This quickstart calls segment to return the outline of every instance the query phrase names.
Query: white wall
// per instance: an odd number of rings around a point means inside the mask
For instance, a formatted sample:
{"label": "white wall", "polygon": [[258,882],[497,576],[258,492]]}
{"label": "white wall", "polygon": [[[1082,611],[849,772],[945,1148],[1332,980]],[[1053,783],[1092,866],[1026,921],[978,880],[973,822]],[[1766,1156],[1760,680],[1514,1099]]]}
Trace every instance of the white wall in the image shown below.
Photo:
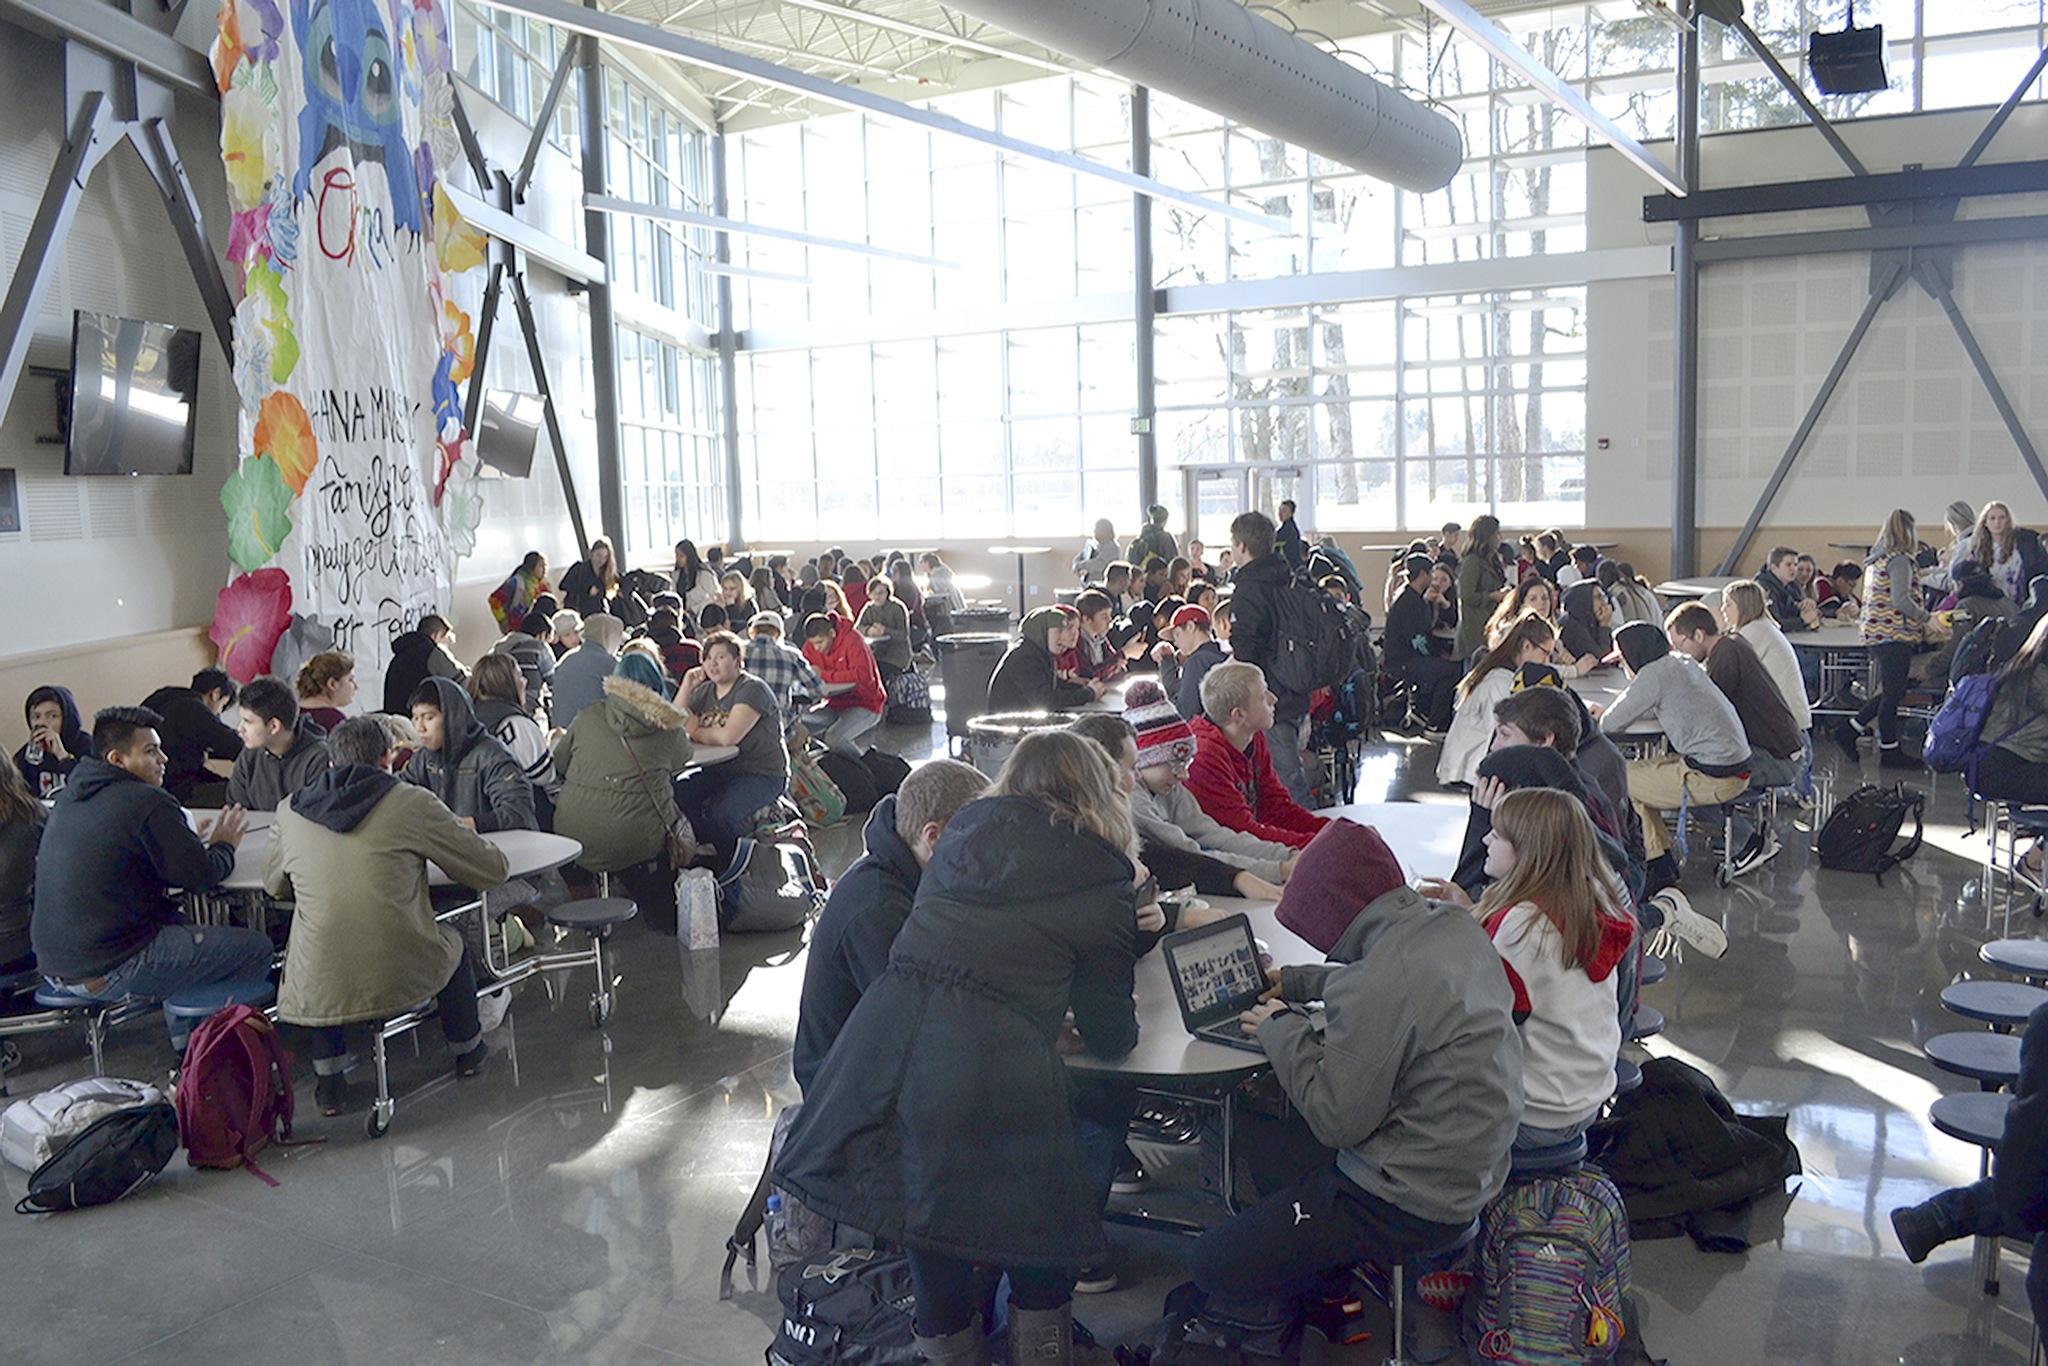
{"label": "white wall", "polygon": [[[1766,526],[1872,528],[1899,505],[1930,521],[1952,500],[2006,500],[2024,523],[2044,525],[2048,509],[1938,304],[1910,283],[1884,306],[1766,520]],[[1704,528],[1740,526],[1846,337],[1868,295],[1868,252],[1709,264],[1702,279],[1699,524]],[[1671,493],[1672,285],[1668,277],[1594,284],[1589,288],[1588,525],[1622,527],[1667,525]],[[1953,286],[1960,306],[2039,450],[2048,450],[2048,241],[1958,247]],[[1815,130],[1806,127],[1721,135],[1703,140],[1702,171],[1707,188],[1847,175]],[[1989,111],[1974,109],[1843,124],[1843,138],[1873,172],[1954,165],[1983,126]],[[1589,244],[1595,248],[1670,243],[1671,228],[1643,224],[1640,200],[1658,187],[1604,147],[1589,154]],[[1726,236],[1868,226],[1864,211],[1847,209],[1709,220],[1707,235]],[[2018,111],[1986,154],[1985,162],[2029,158],[2048,142],[2048,108],[2037,104]],[[1968,200],[1960,218],[2043,213],[2046,196]]]}

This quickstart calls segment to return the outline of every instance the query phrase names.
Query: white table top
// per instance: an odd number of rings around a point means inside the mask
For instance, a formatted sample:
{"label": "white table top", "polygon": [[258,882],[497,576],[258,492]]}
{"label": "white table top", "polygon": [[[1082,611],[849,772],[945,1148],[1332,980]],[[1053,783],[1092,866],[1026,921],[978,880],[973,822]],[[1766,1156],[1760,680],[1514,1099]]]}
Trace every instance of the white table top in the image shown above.
{"label": "white table top", "polygon": [[[485,833],[483,838],[506,854],[510,877],[523,877],[560,868],[580,856],[584,847],[574,839],[546,832],[517,830]],[[268,827],[250,831],[237,848],[235,868],[220,886],[223,891],[242,892],[261,891],[263,870],[273,832]],[[433,886],[454,885],[439,867],[429,864],[429,883]]]}
{"label": "white table top", "polygon": [[[1135,994],[1140,1030],[1138,1043],[1127,1057],[1112,1064],[1083,1055],[1068,1058],[1068,1064],[1082,1070],[1158,1078],[1218,1077],[1254,1071],[1266,1065],[1263,1055],[1197,1040],[1184,1029],[1163,954],[1155,949],[1136,963]],[[1376,828],[1397,856],[1411,883],[1423,877],[1448,877],[1454,872],[1466,829],[1468,805],[1462,802],[1361,804],[1330,809],[1319,814],[1350,819]],[[1323,955],[1277,922],[1274,903],[1228,898],[1204,898],[1219,911],[1248,913],[1254,936],[1264,944],[1277,966],[1322,963]]]}
{"label": "white table top", "polygon": [[1786,639],[1796,647],[1831,651],[1858,650],[1866,648],[1862,638],[1860,625],[1827,625],[1816,630],[1791,632],[1786,633]]}
{"label": "white table top", "polygon": [[989,546],[986,553],[997,555],[1014,555],[1021,556],[1048,553],[1053,549],[1049,545],[1001,544]]}
{"label": "white table top", "polygon": [[1687,578],[1668,580],[1656,585],[1653,591],[1660,597],[1677,598],[1699,598],[1717,594],[1733,584],[1744,581],[1741,576],[1698,576]]}
{"label": "white table top", "polygon": [[[1617,667],[1607,667],[1567,681],[1567,686],[1589,704],[1595,704],[1606,710],[1626,690],[1629,680],[1624,670]],[[1663,736],[1662,727],[1653,710],[1639,719],[1617,738],[1646,740]]]}
{"label": "white table top", "polygon": [[690,768],[708,767],[728,762],[740,752],[737,746],[701,744],[693,746]]}

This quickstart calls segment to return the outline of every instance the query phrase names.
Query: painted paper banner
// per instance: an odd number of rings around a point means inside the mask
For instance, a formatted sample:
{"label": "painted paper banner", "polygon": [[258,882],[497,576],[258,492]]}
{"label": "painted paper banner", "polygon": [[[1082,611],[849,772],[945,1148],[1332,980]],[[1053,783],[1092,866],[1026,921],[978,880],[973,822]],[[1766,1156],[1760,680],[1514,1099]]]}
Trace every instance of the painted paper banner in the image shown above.
{"label": "painted paper banner", "polygon": [[469,318],[443,293],[444,275],[480,260],[480,240],[454,214],[439,179],[457,155],[447,0],[220,0],[212,66],[223,100],[222,150],[232,214],[229,255],[242,291],[235,319],[240,465],[221,491],[229,555],[239,575],[220,595],[213,634],[231,674],[242,681],[270,667],[279,639],[326,635],[355,656],[363,695],[378,697],[392,641],[426,612],[449,612],[454,563],[471,550],[482,507],[457,397],[475,356]]}

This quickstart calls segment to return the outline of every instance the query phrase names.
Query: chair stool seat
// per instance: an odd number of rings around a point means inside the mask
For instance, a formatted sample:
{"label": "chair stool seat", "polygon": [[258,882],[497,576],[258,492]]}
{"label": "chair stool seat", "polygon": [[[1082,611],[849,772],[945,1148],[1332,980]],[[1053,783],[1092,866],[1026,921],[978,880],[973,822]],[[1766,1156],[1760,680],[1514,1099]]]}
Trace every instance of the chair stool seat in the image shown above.
{"label": "chair stool seat", "polygon": [[1652,1037],[1663,1032],[1666,1022],[1662,1012],[1651,1006],[1639,1005],[1636,1011],[1629,1034],[1630,1041],[1634,1042]]}
{"label": "chair stool seat", "polygon": [[46,980],[35,989],[34,998],[37,1004],[49,1009],[94,1009],[108,1004]]}
{"label": "chair stool seat", "polygon": [[2003,1135],[2006,1112],[2013,1098],[2010,1094],[1977,1092],[1945,1095],[1937,1099],[1930,1108],[1930,1121],[1940,1133],[1985,1148],[1995,1147]]}
{"label": "chair stool seat", "polygon": [[1987,1031],[1954,1031],[1928,1038],[1923,1047],[1930,1060],[1943,1070],[1986,1083],[2004,1085],[2016,1082],[2019,1068],[2020,1040],[2017,1035],[1992,1033]]}
{"label": "chair stool seat", "polygon": [[1537,1149],[1516,1150],[1511,1153],[1510,1180],[1558,1173],[1578,1166],[1585,1158],[1588,1148],[1585,1134],[1581,1133],[1561,1143]]}
{"label": "chair stool seat", "polygon": [[1616,1080],[1615,1095],[1619,1096],[1627,1094],[1641,1087],[1644,1079],[1640,1066],[1631,1060],[1624,1058],[1617,1058],[1615,1066],[1615,1074]]}
{"label": "chair stool seat", "polygon": [[169,1017],[183,1019],[203,1019],[229,1005],[267,1006],[275,999],[276,987],[266,978],[249,978],[178,991],[164,1001],[163,1008]]}
{"label": "chair stool seat", "polygon": [[563,928],[588,930],[608,927],[624,923],[639,914],[637,904],[629,898],[615,897],[600,897],[567,902],[547,912],[546,919],[549,924]]}
{"label": "chair stool seat", "polygon": [[1940,997],[1942,1006],[1953,1014],[1999,1026],[2015,1028],[2026,1023],[2033,1011],[2048,1002],[2048,990],[2018,983],[1984,980],[1971,980],[1954,983],[1942,990]]}
{"label": "chair stool seat", "polygon": [[1980,959],[1989,966],[2034,980],[2048,979],[2048,940],[2014,938],[1994,941],[1983,945],[1980,950]]}
{"label": "chair stool seat", "polygon": [[1669,975],[1669,966],[1663,959],[1645,956],[1642,962],[1638,980],[1639,987],[1646,988],[1665,980]]}

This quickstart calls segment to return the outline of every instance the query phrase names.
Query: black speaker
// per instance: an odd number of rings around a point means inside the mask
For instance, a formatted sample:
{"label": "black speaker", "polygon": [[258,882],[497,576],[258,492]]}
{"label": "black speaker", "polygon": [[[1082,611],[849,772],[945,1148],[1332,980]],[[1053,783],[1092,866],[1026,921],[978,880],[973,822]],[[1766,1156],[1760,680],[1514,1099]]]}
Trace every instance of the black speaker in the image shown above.
{"label": "black speaker", "polygon": [[1808,65],[1816,87],[1824,94],[1839,95],[1872,92],[1887,88],[1882,24],[1864,28],[1851,27],[1837,33],[1815,32],[1809,36]]}

